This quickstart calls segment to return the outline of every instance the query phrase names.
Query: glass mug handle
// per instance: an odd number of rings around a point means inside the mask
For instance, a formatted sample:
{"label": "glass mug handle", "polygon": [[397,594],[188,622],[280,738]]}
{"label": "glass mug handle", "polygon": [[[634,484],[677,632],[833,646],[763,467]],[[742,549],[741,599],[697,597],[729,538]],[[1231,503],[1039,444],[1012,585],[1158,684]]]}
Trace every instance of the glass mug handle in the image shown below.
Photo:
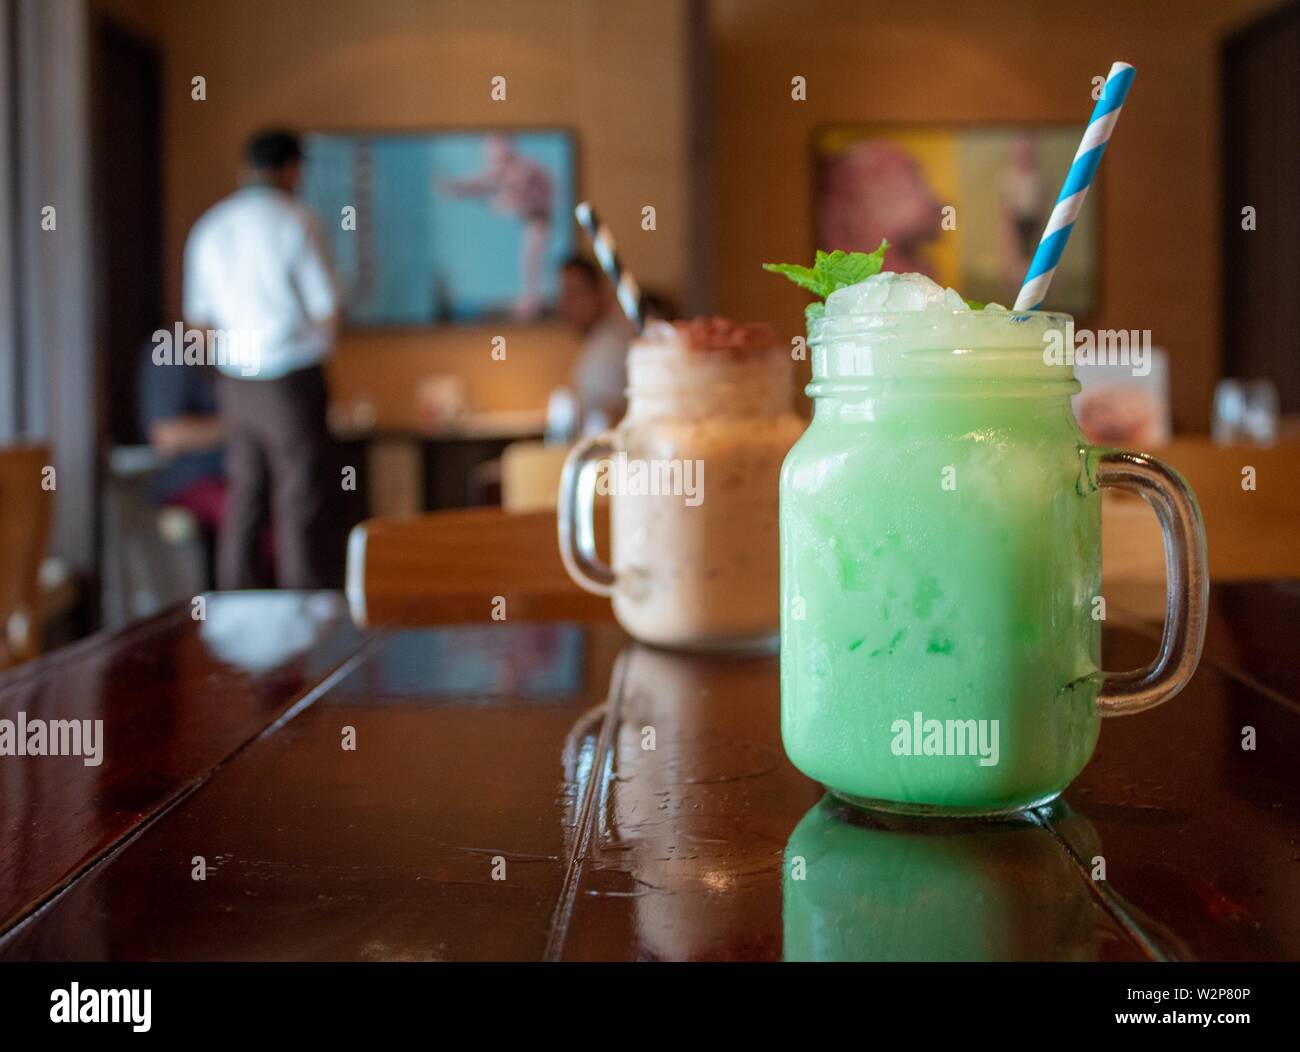
{"label": "glass mug handle", "polygon": [[606,432],[582,440],[569,452],[564,464],[559,491],[557,524],[561,559],[569,576],[586,591],[603,596],[612,596],[615,577],[613,570],[599,558],[596,549],[594,516],[598,462],[611,456],[614,451],[613,432]]}
{"label": "glass mug handle", "polygon": [[1174,697],[1186,684],[1198,665],[1205,637],[1209,588],[1205,535],[1200,511],[1190,487],[1175,470],[1161,461],[1141,453],[1107,449],[1093,451],[1098,458],[1097,484],[1127,490],[1141,495],[1155,510],[1162,532],[1166,572],[1166,612],[1159,652],[1149,666],[1124,673],[1104,673],[1095,708],[1101,716],[1126,715],[1156,706]]}

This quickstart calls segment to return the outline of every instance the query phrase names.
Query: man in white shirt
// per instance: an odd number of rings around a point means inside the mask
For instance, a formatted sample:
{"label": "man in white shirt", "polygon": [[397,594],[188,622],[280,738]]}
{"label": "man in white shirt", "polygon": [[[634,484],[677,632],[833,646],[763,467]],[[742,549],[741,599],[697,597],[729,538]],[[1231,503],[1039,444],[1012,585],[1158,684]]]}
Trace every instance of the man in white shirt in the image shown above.
{"label": "man in white shirt", "polygon": [[269,506],[275,537],[276,578],[280,588],[305,589],[338,585],[342,575],[342,551],[327,516],[330,437],[327,430],[328,397],[322,364],[333,344],[339,307],[335,281],[324,253],[316,218],[293,196],[300,182],[301,151],[296,134],[273,130],[256,136],[248,143],[241,189],[209,209],[191,229],[184,255],[183,311],[187,327],[208,332],[208,351],[219,369],[218,402],[225,424],[228,504],[218,544],[217,583],[223,589],[258,587],[266,581],[258,566],[259,543]]}

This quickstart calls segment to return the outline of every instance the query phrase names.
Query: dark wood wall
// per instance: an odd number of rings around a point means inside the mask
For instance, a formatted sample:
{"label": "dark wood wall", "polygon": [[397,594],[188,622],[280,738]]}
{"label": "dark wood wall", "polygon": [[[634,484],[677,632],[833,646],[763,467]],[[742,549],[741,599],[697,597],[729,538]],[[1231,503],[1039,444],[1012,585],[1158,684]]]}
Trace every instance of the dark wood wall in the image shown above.
{"label": "dark wood wall", "polygon": [[[1228,38],[1223,49],[1223,334],[1225,375],[1251,379],[1270,379],[1277,383],[1282,412],[1300,412],[1300,3],[1290,3]],[[1243,229],[1243,207],[1255,208],[1255,230]]]}
{"label": "dark wood wall", "polygon": [[161,59],[155,47],[102,15],[93,19],[91,116],[93,149],[92,202],[95,216],[94,275],[97,352],[101,400],[101,433],[112,444],[142,441],[137,425],[136,388],[139,361],[151,333],[162,324],[163,304]]}

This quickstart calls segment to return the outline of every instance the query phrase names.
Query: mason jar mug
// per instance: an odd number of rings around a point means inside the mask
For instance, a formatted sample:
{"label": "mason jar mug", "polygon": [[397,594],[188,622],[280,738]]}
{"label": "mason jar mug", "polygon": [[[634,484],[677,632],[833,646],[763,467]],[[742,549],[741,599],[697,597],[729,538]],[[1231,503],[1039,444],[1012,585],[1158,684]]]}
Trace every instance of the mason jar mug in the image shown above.
{"label": "mason jar mug", "polygon": [[[1187,681],[1200,658],[1208,587],[1203,529],[1195,497],[1175,470],[1147,455],[1090,446],[1075,423],[1069,399],[1079,389],[1070,368],[1043,354],[1047,336],[1066,332],[1067,315],[953,310],[938,321],[825,319],[811,331],[814,419],[785,461],[781,480],[782,734],[793,764],[847,801],[904,813],[990,814],[1014,811],[1050,801],[1080,772],[1093,753],[1101,717],[1135,712],[1173,697]],[[1100,671],[1101,589],[1101,487],[1136,490],[1154,507],[1163,531],[1169,600],[1163,642],[1151,667],[1113,676]]]}
{"label": "mason jar mug", "polygon": [[[615,619],[637,640],[655,645],[703,650],[773,649],[779,627],[778,494],[781,463],[803,426],[791,407],[792,360],[770,326],[701,319],[689,323],[653,324],[631,350],[628,363],[629,401],[626,416],[613,430],[580,442],[568,456],[561,484],[558,519],[560,551],[570,577],[585,590],[611,597]],[[612,566],[603,563],[596,552],[593,519],[596,498],[603,493],[609,496]]]}

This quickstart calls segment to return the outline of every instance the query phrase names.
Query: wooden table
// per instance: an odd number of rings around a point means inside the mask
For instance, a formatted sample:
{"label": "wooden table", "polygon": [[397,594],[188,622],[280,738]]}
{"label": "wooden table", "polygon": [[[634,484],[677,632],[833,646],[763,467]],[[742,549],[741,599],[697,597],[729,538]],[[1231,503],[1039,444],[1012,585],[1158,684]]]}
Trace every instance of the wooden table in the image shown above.
{"label": "wooden table", "polygon": [[[114,960],[361,959],[775,959],[813,955],[880,958],[1265,959],[1300,957],[1300,779],[1300,675],[1294,662],[1300,586],[1258,584],[1215,588],[1209,655],[1183,697],[1150,713],[1106,723],[1096,757],[1058,805],[1004,824],[914,824],[837,816],[817,786],[790,767],[779,742],[777,660],[686,657],[634,645],[609,621],[477,623],[358,633],[334,595],[214,595],[201,623],[181,609],[112,637],[95,639],[0,680],[0,717],[103,718],[106,749],[98,768],[75,757],[0,757],[0,959]],[[1143,664],[1155,648],[1153,629],[1112,616],[1104,638],[1108,666]],[[783,881],[787,851],[806,859],[806,881]],[[1256,749],[1242,750],[1244,727],[1254,728]]]}
{"label": "wooden table", "polygon": [[365,499],[372,515],[388,517],[462,507],[476,502],[470,500],[474,470],[499,458],[512,443],[542,439],[545,411],[519,413],[476,413],[438,428],[339,428],[334,434],[345,462],[363,470]]}

